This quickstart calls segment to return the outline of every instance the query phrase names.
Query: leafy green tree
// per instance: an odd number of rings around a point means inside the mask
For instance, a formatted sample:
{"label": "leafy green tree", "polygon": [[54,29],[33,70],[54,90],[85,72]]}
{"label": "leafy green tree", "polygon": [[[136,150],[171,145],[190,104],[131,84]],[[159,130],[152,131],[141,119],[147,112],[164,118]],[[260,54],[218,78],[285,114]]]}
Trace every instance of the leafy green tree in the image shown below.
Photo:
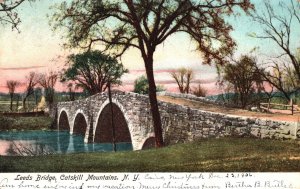
{"label": "leafy green tree", "polygon": [[[148,94],[149,92],[149,86],[147,78],[143,75],[141,76],[135,80],[134,85],[134,91],[135,93],[144,94]],[[157,92],[160,92],[165,90],[163,86],[159,85],[157,87]]]}
{"label": "leafy green tree", "polygon": [[223,71],[222,79],[220,82],[221,85],[231,85],[237,95],[238,99],[238,104],[243,108],[244,108],[251,103],[252,103],[251,100],[253,100],[253,95],[255,92],[259,92],[263,86],[263,80],[260,74],[260,70],[257,69],[256,61],[255,58],[247,56],[242,56],[239,60],[232,63],[226,65]]}
{"label": "leafy green tree", "polygon": [[71,81],[75,82],[76,86],[81,88],[86,91],[91,95],[105,91],[107,88],[110,81],[110,85],[120,85],[121,81],[120,79],[123,74],[128,72],[128,70],[124,68],[122,64],[117,61],[116,59],[104,54],[99,51],[90,51],[79,54],[73,54],[68,56],[68,60],[69,68],[63,71],[62,76],[62,81]]}
{"label": "leafy green tree", "polygon": [[179,32],[183,32],[190,36],[198,44],[198,48],[203,54],[203,58],[204,62],[209,64],[213,62],[218,63],[222,63],[224,58],[234,50],[235,43],[229,34],[232,28],[224,19],[223,17],[234,14],[235,7],[239,7],[246,11],[254,7],[249,0],[207,0],[203,1],[195,0],[176,0],[172,1],[166,0],[104,0],[100,1],[90,0],[72,0],[71,2],[65,1],[55,7],[57,10],[52,18],[54,29],[58,28],[65,28],[66,32],[67,46],[73,48],[83,47],[91,49],[94,44],[99,43],[105,47],[104,50],[114,53],[117,57],[123,55],[129,48],[135,48],[139,50],[143,59],[147,77],[149,84],[149,96],[155,136],[157,147],[163,146],[162,125],[157,101],[155,80],[153,70],[153,57],[157,47],[161,44],[170,36]]}

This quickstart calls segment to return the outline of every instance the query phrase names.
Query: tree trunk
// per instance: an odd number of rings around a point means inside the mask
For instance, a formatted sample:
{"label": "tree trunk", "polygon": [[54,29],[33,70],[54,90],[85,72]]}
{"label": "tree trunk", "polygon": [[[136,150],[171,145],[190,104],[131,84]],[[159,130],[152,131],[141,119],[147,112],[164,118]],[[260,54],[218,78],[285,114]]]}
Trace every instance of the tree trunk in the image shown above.
{"label": "tree trunk", "polygon": [[11,113],[13,111],[12,107],[13,105],[13,94],[10,94],[10,109]]}
{"label": "tree trunk", "polygon": [[23,98],[22,104],[23,106],[23,111],[26,112],[26,98],[27,97]]}
{"label": "tree trunk", "polygon": [[151,110],[153,121],[154,131],[155,135],[156,147],[160,147],[164,146],[164,143],[162,133],[162,126],[161,119],[158,106],[156,91],[156,87],[154,78],[153,69],[153,56],[147,56],[149,57],[145,60],[145,65],[147,77],[149,85],[149,98],[150,102]]}
{"label": "tree trunk", "polygon": [[16,112],[18,112],[19,102],[19,95],[17,95],[17,99],[16,108]]}

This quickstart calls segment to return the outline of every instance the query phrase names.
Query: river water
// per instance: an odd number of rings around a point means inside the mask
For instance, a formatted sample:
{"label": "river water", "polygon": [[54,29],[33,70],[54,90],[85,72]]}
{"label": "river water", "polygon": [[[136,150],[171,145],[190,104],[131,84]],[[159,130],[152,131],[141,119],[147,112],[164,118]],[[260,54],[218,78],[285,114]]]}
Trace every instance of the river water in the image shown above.
{"label": "river water", "polygon": [[[113,151],[113,145],[110,143],[92,143],[88,144],[84,143],[84,138],[80,135],[70,135],[69,132],[63,131],[4,131],[0,132],[0,156],[34,156],[39,155],[62,154],[76,153],[95,152],[104,152]],[[132,143],[116,143],[116,151],[121,151],[132,150]]]}

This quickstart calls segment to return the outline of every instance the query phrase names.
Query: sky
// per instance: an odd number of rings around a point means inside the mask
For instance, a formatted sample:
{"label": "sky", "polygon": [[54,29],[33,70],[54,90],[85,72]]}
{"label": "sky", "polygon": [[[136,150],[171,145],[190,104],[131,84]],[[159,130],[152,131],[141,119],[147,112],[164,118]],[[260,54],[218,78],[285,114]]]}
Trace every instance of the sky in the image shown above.
{"label": "sky", "polygon": [[[5,86],[6,80],[12,79],[22,81],[30,71],[42,73],[52,71],[61,70],[64,65],[65,57],[68,55],[69,51],[62,48],[61,45],[63,41],[59,32],[53,32],[50,27],[47,15],[52,13],[48,6],[61,2],[61,0],[41,0],[34,3],[25,3],[18,7],[18,12],[22,21],[19,26],[20,34],[15,29],[13,32],[10,26],[6,26],[0,25],[0,92],[8,92]],[[220,92],[215,83],[217,75],[214,67],[202,64],[200,52],[195,51],[196,46],[186,35],[180,34],[176,34],[167,39],[163,44],[159,46],[155,53],[154,60],[155,79],[158,84],[164,85],[167,90],[176,91],[177,87],[170,75],[170,71],[182,67],[192,68],[195,72],[195,81],[200,81],[203,87],[207,89],[208,94],[216,94]],[[259,40],[251,38],[248,34],[252,32],[259,33],[262,29],[243,13],[238,17],[231,17],[226,20],[233,25],[234,30],[231,34],[238,44],[236,52],[236,56],[250,52],[254,47],[259,46],[262,54],[278,54],[279,50],[272,42]],[[126,53],[122,59],[123,65],[131,71],[122,77],[123,85],[121,89],[126,90],[132,90],[134,80],[138,77],[144,74],[144,65],[139,52],[136,50],[131,50]],[[294,45],[299,44],[299,28],[295,27],[295,36],[298,40]],[[253,1],[258,11],[263,1],[258,0]],[[57,89],[62,91],[66,88],[61,84],[57,84]],[[271,0],[272,4],[280,1],[288,1],[286,0]],[[22,92],[23,88],[19,87],[18,92]]]}

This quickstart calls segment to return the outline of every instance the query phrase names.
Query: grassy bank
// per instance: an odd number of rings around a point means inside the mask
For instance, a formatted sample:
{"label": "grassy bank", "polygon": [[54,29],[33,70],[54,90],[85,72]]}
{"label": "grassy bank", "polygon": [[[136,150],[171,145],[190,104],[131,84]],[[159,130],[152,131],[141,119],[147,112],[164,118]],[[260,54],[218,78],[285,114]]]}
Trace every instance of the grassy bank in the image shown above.
{"label": "grassy bank", "polygon": [[0,131],[15,130],[40,130],[49,129],[51,125],[52,121],[52,118],[46,116],[32,117],[8,117],[0,115]]}
{"label": "grassy bank", "polygon": [[211,139],[185,144],[179,144],[155,150],[156,149],[142,151],[122,152],[73,154],[63,155],[56,155],[36,157],[0,157],[0,170],[4,172],[76,172],[135,172],[154,171],[158,172],[167,171],[199,171],[203,172],[216,171],[294,171],[300,171],[300,146],[298,142],[294,141],[284,141],[266,140],[248,139],[224,138],[222,139]]}

